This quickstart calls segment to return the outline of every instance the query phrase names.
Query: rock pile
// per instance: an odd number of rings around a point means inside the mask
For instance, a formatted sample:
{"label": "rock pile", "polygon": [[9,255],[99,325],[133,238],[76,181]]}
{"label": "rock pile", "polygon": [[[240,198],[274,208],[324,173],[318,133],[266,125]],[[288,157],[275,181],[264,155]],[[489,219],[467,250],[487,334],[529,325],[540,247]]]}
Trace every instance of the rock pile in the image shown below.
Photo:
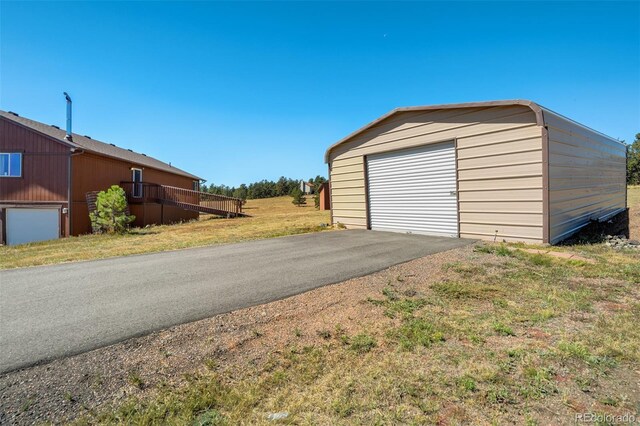
{"label": "rock pile", "polygon": [[614,235],[616,236],[607,235],[605,238],[605,245],[606,245],[615,249],[623,249],[627,248],[640,250],[640,241],[636,240],[631,240],[627,239],[624,235]]}

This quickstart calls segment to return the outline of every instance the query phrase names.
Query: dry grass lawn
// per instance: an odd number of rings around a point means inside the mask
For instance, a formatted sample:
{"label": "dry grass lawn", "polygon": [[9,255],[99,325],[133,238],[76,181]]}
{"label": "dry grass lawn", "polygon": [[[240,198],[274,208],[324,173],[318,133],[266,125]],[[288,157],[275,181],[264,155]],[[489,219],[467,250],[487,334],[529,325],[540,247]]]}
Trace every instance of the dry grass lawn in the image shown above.
{"label": "dry grass lawn", "polygon": [[[640,413],[640,251],[616,251],[601,244],[554,247],[592,259],[594,263],[561,259],[517,250],[518,245],[480,244],[396,266],[380,273],[343,284],[332,301],[324,288],[316,296],[325,307],[312,312],[312,302],[305,306],[306,315],[283,320],[276,315],[270,323],[253,325],[243,343],[229,349],[235,362],[224,362],[215,356],[205,361],[203,367],[180,384],[157,388],[146,397],[128,399],[117,408],[83,418],[81,422],[153,424],[159,422],[208,424],[269,423],[267,413],[288,412],[287,424],[491,424],[504,423],[549,424],[573,424],[577,413],[619,416]],[[640,188],[629,190],[633,232],[637,236]]]}
{"label": "dry grass lawn", "polygon": [[279,197],[270,199],[248,200],[243,210],[252,217],[231,219],[224,219],[211,216],[201,216],[201,220],[174,225],[154,226],[141,229],[137,228],[124,236],[88,235],[17,246],[0,246],[0,269],[32,266],[155,252],[224,243],[228,243],[312,232],[324,229],[319,225],[329,223],[329,212],[316,210],[310,197],[306,206],[297,207],[292,204],[291,197]]}
{"label": "dry grass lawn", "polygon": [[[524,252],[521,245],[480,243],[401,264],[376,273],[267,304],[180,326],[112,346],[0,377],[0,423],[75,422],[79,424],[170,424],[191,425],[272,424],[270,413],[287,412],[280,424],[485,424],[572,425],[578,414],[617,416],[640,415],[640,250],[615,250],[603,244],[552,247],[557,251],[576,253],[593,263]],[[640,187],[629,192],[633,236],[640,228]],[[604,417],[597,424],[620,423]]]}

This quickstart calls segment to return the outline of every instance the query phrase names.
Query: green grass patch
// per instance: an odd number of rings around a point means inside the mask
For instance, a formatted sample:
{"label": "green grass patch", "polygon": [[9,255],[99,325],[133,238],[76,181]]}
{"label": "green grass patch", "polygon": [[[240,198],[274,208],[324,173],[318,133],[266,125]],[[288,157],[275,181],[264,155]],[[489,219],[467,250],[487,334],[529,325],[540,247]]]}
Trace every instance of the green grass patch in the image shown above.
{"label": "green grass patch", "polygon": [[445,341],[444,333],[433,324],[422,318],[411,318],[404,321],[402,325],[388,332],[388,337],[397,343],[404,350],[413,350],[417,347],[430,347],[433,343]]}
{"label": "green grass patch", "polygon": [[367,334],[359,334],[352,337],[349,342],[349,348],[354,351],[358,353],[365,353],[370,351],[375,348],[377,344],[374,338]]}
{"label": "green grass patch", "polygon": [[497,333],[501,335],[508,336],[515,336],[515,333],[511,327],[500,322],[494,322],[493,326],[493,330]]}

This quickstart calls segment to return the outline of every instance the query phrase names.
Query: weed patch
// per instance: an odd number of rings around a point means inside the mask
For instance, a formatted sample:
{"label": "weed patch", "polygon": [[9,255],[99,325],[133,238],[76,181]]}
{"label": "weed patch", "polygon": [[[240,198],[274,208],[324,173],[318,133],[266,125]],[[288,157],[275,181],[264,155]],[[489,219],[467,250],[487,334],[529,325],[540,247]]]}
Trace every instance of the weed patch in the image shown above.
{"label": "weed patch", "polygon": [[494,322],[493,326],[493,330],[497,333],[501,335],[508,336],[515,336],[515,333],[511,327],[504,324],[500,322]]}
{"label": "weed patch", "polygon": [[428,347],[437,342],[441,342],[445,340],[444,333],[431,323],[421,318],[412,318],[404,321],[402,325],[388,332],[388,337],[394,341],[404,350],[412,350],[419,346]]}
{"label": "weed patch", "polygon": [[354,336],[350,339],[349,348],[354,351],[358,353],[365,353],[371,351],[376,346],[376,342],[374,338],[367,334],[359,334]]}

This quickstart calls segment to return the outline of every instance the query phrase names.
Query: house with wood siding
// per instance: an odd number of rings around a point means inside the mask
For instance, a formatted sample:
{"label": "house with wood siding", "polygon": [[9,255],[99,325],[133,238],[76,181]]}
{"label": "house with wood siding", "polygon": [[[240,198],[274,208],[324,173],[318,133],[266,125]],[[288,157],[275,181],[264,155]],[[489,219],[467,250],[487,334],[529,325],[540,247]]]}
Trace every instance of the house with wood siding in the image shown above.
{"label": "house with wood siding", "polygon": [[144,154],[99,141],[87,136],[67,132],[57,127],[21,117],[16,113],[0,111],[0,244],[14,244],[91,233],[91,228],[86,194],[96,191],[106,190],[113,185],[121,185],[127,192],[131,214],[136,215],[135,226],[172,223],[197,219],[200,211],[199,186],[201,179],[197,176]]}

